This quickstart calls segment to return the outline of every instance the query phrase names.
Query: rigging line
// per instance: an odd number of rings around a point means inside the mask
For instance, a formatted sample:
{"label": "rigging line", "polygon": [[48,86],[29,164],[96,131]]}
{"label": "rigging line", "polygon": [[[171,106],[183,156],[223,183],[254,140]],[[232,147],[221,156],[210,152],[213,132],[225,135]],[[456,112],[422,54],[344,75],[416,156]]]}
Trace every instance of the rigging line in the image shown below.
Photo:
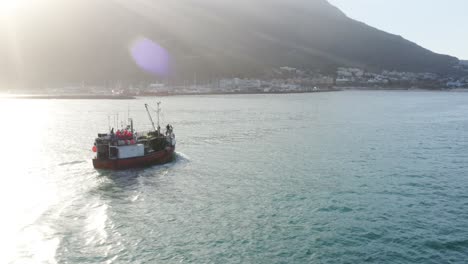
{"label": "rigging line", "polygon": [[163,125],[163,127],[165,122],[162,121],[165,120],[165,116],[164,112],[161,111],[160,116],[161,114],[161,122]]}
{"label": "rigging line", "polygon": [[157,113],[157,110],[156,110],[149,105],[148,106],[153,112]]}

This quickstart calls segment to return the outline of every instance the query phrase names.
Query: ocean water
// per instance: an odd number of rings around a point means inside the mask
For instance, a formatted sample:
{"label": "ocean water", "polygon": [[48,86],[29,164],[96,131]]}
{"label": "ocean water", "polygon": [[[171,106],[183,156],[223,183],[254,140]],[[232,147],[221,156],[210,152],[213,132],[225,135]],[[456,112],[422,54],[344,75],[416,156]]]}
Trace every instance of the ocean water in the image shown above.
{"label": "ocean water", "polygon": [[93,140],[97,133],[105,131],[119,113],[119,120],[125,119],[129,111],[139,129],[150,128],[143,103],[156,104],[156,98],[142,98],[126,101],[96,100],[40,100],[0,99],[1,176],[0,263],[466,263],[468,259],[468,93],[430,92],[383,92],[370,91],[285,95],[189,96],[157,98],[163,101],[163,122],[173,124],[178,141],[176,161],[168,165],[119,172],[95,171],[91,164]]}

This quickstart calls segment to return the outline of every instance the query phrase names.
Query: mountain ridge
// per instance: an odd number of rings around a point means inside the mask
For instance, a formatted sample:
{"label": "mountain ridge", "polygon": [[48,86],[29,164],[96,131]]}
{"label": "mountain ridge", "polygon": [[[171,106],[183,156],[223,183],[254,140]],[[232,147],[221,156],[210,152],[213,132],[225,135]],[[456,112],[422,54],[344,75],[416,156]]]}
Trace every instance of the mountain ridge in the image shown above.
{"label": "mountain ridge", "polygon": [[[454,57],[437,54],[399,36],[387,33],[347,17],[341,10],[324,0],[257,0],[253,1],[241,0],[236,2],[205,0],[181,0],[176,2],[164,0],[144,1],[106,0],[99,1],[85,0],[78,2],[49,0],[54,7],[45,5],[40,11],[25,13],[29,19],[16,26],[17,45],[15,54],[10,47],[0,46],[0,79],[10,83],[21,81],[31,84],[43,84],[85,81],[98,82],[121,80],[132,81],[162,79],[172,79],[176,81],[192,80],[195,74],[200,79],[208,79],[237,76],[258,76],[268,69],[281,66],[290,66],[299,68],[333,70],[340,66],[358,67],[373,70],[390,70],[445,73],[459,60]],[[166,49],[171,58],[169,75],[151,75],[140,69],[132,59],[129,50],[133,42],[142,37],[149,39]],[[0,43],[9,43],[7,35],[1,34]]]}

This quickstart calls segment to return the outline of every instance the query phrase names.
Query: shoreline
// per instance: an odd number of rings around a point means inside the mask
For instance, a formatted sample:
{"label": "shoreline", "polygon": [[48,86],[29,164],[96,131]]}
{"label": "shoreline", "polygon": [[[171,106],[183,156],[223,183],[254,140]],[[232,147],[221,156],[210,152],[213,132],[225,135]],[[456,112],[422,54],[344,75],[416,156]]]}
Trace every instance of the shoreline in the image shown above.
{"label": "shoreline", "polygon": [[0,94],[0,99],[35,99],[52,100],[56,99],[57,100],[127,100],[136,99],[136,97],[134,96],[123,96],[101,95],[23,95],[19,94],[11,95],[5,94],[7,95]]}
{"label": "shoreline", "polygon": [[331,92],[335,92],[344,91],[341,89],[327,89],[327,90],[305,91],[288,91],[280,92],[282,91],[274,92],[211,92],[189,93],[178,93],[170,94],[166,93],[162,94],[158,94],[150,95],[152,94],[144,95],[139,95],[136,97],[143,97],[160,96],[164,97],[173,96],[189,96],[210,95],[257,95],[278,94],[295,94],[316,93]]}
{"label": "shoreline", "polygon": [[330,92],[334,92],[343,91],[340,89],[331,89],[327,90],[307,91],[298,91],[276,92],[212,92],[190,93],[181,93],[167,94],[169,93],[134,95],[121,95],[117,96],[109,95],[26,95],[16,94],[12,95],[6,94],[0,94],[0,99],[44,99],[67,100],[131,100],[135,99],[139,97],[152,97],[156,96],[160,97],[179,96],[189,96],[212,95],[242,95],[265,94],[292,94],[315,93]]}
{"label": "shoreline", "polygon": [[82,95],[78,94],[74,95],[54,95],[40,94],[36,95],[32,94],[0,94],[0,99],[31,99],[54,100],[133,100],[142,97],[161,97],[184,96],[195,96],[218,95],[263,95],[274,94],[278,95],[285,94],[297,94],[320,93],[348,91],[408,91],[447,92],[468,92],[468,89],[443,89],[407,88],[378,88],[356,87],[341,87],[332,89],[311,91],[288,91],[266,92],[261,92],[257,91],[253,92],[208,92],[192,93],[188,92],[184,93],[159,93],[135,95]]}

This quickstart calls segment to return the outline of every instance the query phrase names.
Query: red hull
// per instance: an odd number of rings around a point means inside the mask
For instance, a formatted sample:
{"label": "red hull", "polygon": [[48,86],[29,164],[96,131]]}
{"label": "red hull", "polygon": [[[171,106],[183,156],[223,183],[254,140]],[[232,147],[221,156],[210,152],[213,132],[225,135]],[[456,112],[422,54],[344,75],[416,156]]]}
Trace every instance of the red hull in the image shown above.
{"label": "red hull", "polygon": [[171,162],[173,158],[175,150],[175,147],[168,147],[164,150],[160,151],[149,154],[145,156],[133,158],[126,159],[104,160],[93,159],[93,164],[94,168],[98,169],[117,170],[122,170],[141,167],[146,167],[154,165],[163,164]]}

